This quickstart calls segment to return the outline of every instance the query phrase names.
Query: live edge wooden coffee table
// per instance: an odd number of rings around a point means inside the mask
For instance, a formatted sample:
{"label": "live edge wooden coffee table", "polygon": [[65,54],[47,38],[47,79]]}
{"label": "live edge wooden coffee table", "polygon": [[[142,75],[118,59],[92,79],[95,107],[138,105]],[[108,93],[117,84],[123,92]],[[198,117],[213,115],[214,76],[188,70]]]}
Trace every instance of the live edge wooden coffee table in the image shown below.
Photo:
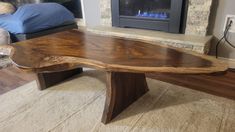
{"label": "live edge wooden coffee table", "polygon": [[35,72],[38,78],[37,82],[40,89],[42,90],[55,84],[75,74],[82,72],[82,67],[89,67],[105,71],[107,75],[107,84],[106,99],[102,119],[103,124],[109,122],[131,104],[148,91],[148,87],[146,82],[145,73],[161,72],[162,73],[179,73],[188,74],[211,73],[225,71],[227,70],[227,65],[211,57],[194,53],[189,53],[179,50],[165,47],[158,45],[153,45],[148,43],[120,38],[100,36],[89,33],[85,33],[77,30],[71,30],[21,42],[8,46],[0,46],[0,54],[9,55],[14,65],[21,69]]}

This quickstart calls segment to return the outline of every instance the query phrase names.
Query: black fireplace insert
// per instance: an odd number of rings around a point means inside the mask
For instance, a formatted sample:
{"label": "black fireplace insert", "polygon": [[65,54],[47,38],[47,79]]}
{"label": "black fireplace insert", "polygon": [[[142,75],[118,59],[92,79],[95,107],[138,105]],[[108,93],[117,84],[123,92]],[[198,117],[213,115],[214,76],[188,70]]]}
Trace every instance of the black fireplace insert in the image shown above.
{"label": "black fireplace insert", "polygon": [[185,15],[186,4],[185,0],[112,0],[112,22],[113,26],[120,27],[140,28],[147,29],[164,31],[174,33],[179,33],[183,32],[185,23],[185,19],[186,13]]}

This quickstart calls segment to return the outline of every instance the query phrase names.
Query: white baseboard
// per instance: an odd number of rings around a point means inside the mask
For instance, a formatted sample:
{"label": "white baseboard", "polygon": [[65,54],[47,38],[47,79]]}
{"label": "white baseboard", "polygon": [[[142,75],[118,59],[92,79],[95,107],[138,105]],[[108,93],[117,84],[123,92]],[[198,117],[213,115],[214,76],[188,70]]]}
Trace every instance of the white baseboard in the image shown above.
{"label": "white baseboard", "polygon": [[78,27],[82,27],[80,26],[85,27],[86,25],[84,19],[76,18],[75,17],[75,21],[77,22]]}

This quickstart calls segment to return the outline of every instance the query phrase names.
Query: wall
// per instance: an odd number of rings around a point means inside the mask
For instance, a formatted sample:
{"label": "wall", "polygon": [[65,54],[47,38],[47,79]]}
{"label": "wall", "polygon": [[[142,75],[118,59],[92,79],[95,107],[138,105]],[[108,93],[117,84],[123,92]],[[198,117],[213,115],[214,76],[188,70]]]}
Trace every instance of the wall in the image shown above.
{"label": "wall", "polygon": [[100,13],[100,9],[99,4],[100,6],[100,0],[81,0],[82,8],[83,18],[85,22],[86,26],[95,26],[100,25],[100,17],[101,19],[100,15],[101,17]]}
{"label": "wall", "polygon": [[[213,35],[215,36],[213,40],[212,41],[211,54],[214,55],[215,53],[215,46],[219,38],[220,39],[222,37],[223,33],[223,31],[225,20],[226,15],[229,14],[235,15],[235,9],[234,4],[235,6],[235,0],[218,0],[218,4],[217,11],[213,13],[216,13],[216,17],[214,26]],[[222,44],[219,49],[219,56],[222,57],[233,59],[235,59],[235,49],[233,49],[227,44]],[[229,35],[229,39],[234,45],[235,43],[235,34],[230,33]]]}

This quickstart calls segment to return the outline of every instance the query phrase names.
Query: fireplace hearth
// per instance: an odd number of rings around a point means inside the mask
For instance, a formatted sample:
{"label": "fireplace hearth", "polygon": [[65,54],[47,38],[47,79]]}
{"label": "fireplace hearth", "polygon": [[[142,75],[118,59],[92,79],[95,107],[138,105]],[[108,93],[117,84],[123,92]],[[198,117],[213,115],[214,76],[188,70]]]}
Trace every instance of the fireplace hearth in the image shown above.
{"label": "fireplace hearth", "polygon": [[112,5],[112,25],[118,27],[123,27],[136,28],[147,29],[156,30],[174,33],[182,33],[184,29],[185,25],[185,18],[186,14],[184,12],[185,8],[185,4],[186,5],[184,0],[112,0],[111,7]]}

